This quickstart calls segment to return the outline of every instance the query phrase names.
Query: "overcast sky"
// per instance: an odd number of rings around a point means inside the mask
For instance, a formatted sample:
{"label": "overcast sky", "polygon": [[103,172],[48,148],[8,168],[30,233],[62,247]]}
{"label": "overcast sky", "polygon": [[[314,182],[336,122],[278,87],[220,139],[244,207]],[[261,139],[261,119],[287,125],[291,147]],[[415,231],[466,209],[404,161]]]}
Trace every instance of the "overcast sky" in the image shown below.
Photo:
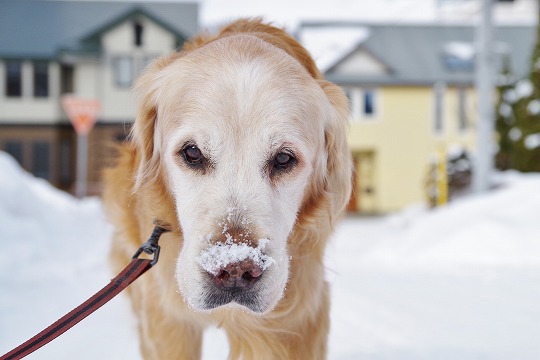
{"label": "overcast sky", "polygon": [[[335,20],[367,22],[417,22],[476,22],[480,11],[480,7],[483,0],[115,0],[119,1],[160,2],[198,2],[200,6],[200,15],[199,20],[201,28],[212,28],[241,17],[251,17],[262,16],[266,20],[293,31],[301,21],[324,20],[328,21]],[[497,4],[494,9],[494,17],[498,23],[515,24],[533,24],[537,22],[538,13],[537,6],[538,0],[515,0],[511,3],[507,2]]]}
{"label": "overcast sky", "polygon": [[[366,21],[415,22],[450,21],[475,21],[478,17],[480,6],[482,0],[199,0],[201,5],[200,14],[200,23],[202,27],[223,23],[235,18],[249,16],[262,16],[266,19],[293,30],[300,21],[313,20],[343,20]],[[517,0],[512,4],[506,3],[498,4],[495,9],[495,18],[501,22],[518,24],[535,22],[537,14],[536,8],[537,0]]]}
{"label": "overcast sky", "polygon": [[435,0],[270,0],[200,0],[201,6],[201,15],[200,19],[202,26],[219,22],[225,22],[236,17],[261,15],[270,20],[288,27],[295,26],[299,20],[319,20],[323,19],[358,20],[389,19],[404,19],[413,17],[417,19],[427,19],[433,16]]}

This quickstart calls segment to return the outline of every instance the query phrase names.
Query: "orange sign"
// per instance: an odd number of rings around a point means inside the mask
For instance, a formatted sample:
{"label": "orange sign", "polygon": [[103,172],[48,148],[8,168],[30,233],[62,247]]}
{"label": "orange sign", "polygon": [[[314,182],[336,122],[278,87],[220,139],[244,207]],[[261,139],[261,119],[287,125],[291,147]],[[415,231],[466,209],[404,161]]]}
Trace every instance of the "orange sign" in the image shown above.
{"label": "orange sign", "polygon": [[86,135],[90,132],[94,125],[100,108],[100,102],[95,99],[91,99],[76,97],[72,95],[64,95],[62,98],[62,103],[63,107],[78,135]]}

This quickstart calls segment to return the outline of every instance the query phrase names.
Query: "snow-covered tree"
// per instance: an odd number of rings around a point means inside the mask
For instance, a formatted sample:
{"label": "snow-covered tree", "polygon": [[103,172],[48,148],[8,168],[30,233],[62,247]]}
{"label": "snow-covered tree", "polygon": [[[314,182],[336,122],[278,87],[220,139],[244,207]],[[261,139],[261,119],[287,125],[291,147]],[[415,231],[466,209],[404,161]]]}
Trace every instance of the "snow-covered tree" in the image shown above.
{"label": "snow-covered tree", "polygon": [[512,167],[512,158],[514,151],[514,142],[510,137],[510,131],[515,125],[514,111],[512,105],[513,101],[509,101],[508,96],[512,96],[515,83],[514,77],[512,76],[509,57],[504,57],[503,70],[499,80],[497,89],[498,95],[498,101],[495,112],[496,122],[495,126],[498,136],[498,150],[495,161],[496,167],[502,170],[506,170]]}
{"label": "snow-covered tree", "polygon": [[[499,87],[500,94],[497,110],[496,128],[499,136],[499,152],[497,156],[497,166],[502,169],[510,168],[525,172],[540,172],[540,25],[538,26],[536,43],[532,54],[530,72],[528,77],[515,82],[511,81],[503,82]],[[506,65],[502,75],[511,73]]]}

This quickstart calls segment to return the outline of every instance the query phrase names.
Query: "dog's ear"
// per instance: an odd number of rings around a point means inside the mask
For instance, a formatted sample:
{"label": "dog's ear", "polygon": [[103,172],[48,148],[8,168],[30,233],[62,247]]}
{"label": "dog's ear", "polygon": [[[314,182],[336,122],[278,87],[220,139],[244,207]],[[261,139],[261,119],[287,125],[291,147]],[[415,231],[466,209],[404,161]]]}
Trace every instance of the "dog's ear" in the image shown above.
{"label": "dog's ear", "polygon": [[161,71],[175,60],[184,55],[180,52],[159,58],[149,65],[135,83],[135,91],[138,103],[136,120],[131,130],[131,139],[135,146],[139,162],[136,175],[135,190],[144,182],[157,178],[159,171],[159,164],[160,156],[158,147],[156,143],[155,132],[158,115],[158,93],[160,85],[159,76]]}
{"label": "dog's ear", "polygon": [[324,130],[325,132],[325,147],[327,155],[326,174],[324,181],[325,190],[331,196],[332,210],[332,214],[338,215],[343,211],[349,200],[351,192],[352,182],[352,163],[351,154],[347,142],[347,135],[349,111],[348,99],[342,90],[337,86],[325,80],[319,80],[320,85],[329,100],[331,108],[327,117]]}
{"label": "dog's ear", "polygon": [[137,80],[135,86],[135,91],[138,103],[136,119],[131,131],[131,140],[135,146],[139,163],[137,167],[135,189],[139,188],[142,183],[146,182],[151,174],[157,170],[159,159],[159,155],[154,143],[154,135],[157,118],[157,106],[155,96],[155,89],[152,85],[155,75],[158,70],[155,66],[146,70]]}

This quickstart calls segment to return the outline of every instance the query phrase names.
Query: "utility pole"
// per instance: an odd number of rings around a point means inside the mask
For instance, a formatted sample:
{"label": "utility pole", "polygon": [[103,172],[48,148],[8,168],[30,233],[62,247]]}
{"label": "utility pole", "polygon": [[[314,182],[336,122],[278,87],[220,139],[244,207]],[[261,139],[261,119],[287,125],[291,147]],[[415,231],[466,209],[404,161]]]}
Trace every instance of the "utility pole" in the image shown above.
{"label": "utility pole", "polygon": [[476,158],[473,176],[473,189],[475,193],[479,193],[487,191],[490,186],[490,178],[494,168],[494,155],[495,151],[494,128],[494,66],[493,37],[492,14],[493,0],[481,0],[481,15],[480,22],[477,29],[476,40],[477,53],[476,62],[476,88],[478,99],[477,124]]}

